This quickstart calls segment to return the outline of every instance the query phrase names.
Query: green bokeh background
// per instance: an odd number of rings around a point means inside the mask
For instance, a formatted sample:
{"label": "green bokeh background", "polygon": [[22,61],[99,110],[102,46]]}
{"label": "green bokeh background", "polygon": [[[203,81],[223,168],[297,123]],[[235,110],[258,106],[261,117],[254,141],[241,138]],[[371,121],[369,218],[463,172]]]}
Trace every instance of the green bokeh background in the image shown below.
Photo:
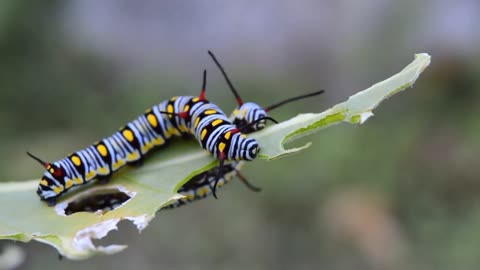
{"label": "green bokeh background", "polygon": [[259,160],[246,165],[243,174],[264,190],[260,193],[249,192],[241,183],[234,182],[222,189],[218,201],[211,198],[174,211],[162,211],[140,235],[129,222],[120,223],[120,229],[97,243],[129,244],[127,251],[111,256],[102,256],[84,261],[58,261],[56,251],[40,243],[17,243],[27,253],[21,269],[292,269],[477,269],[480,264],[480,178],[480,122],[477,117],[480,112],[480,34],[468,28],[480,19],[468,17],[472,8],[480,8],[474,1],[459,1],[455,7],[435,2],[364,1],[362,7],[354,1],[328,2],[300,1],[293,3],[270,1],[248,5],[201,1],[188,5],[171,1],[103,2],[59,1],[39,2],[7,0],[0,3],[0,180],[9,181],[38,178],[43,170],[24,154],[27,149],[46,159],[56,160],[109,134],[150,106],[174,95],[195,95],[199,92],[202,68],[209,69],[208,97],[229,113],[236,105],[219,73],[206,54],[208,48],[215,52],[245,99],[267,105],[283,98],[321,88],[328,90],[324,96],[289,105],[271,114],[281,121],[302,112],[319,112],[395,73],[412,60],[414,52],[429,52],[433,62],[413,88],[383,103],[364,126],[338,125],[307,139],[314,145],[298,155],[270,162]]}

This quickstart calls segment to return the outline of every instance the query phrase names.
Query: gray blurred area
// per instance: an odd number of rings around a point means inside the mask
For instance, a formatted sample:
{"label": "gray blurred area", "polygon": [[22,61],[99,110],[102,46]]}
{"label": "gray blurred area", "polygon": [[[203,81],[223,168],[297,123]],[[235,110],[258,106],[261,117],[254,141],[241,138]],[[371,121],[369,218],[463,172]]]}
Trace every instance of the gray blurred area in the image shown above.
{"label": "gray blurred area", "polygon": [[26,251],[26,259],[19,269],[394,269],[477,269],[480,265],[480,120],[480,2],[473,0],[447,1],[347,1],[195,1],[111,0],[43,1],[5,0],[0,3],[0,159],[0,179],[7,181],[37,178],[43,172],[24,152],[28,150],[54,161],[111,133],[150,106],[174,95],[196,95],[200,89],[202,69],[208,69],[208,98],[229,112],[234,108],[235,102],[220,74],[206,53],[209,49],[215,52],[244,98],[266,105],[284,98],[319,89],[326,89],[325,95],[286,106],[271,113],[277,120],[284,120],[303,112],[319,112],[397,72],[412,60],[414,53],[427,52],[432,55],[432,64],[412,88],[383,103],[368,122],[361,126],[340,125],[303,140],[313,142],[312,147],[302,153],[272,162],[257,160],[245,166],[244,173],[250,181],[263,188],[262,193],[253,193],[236,181],[222,189],[217,200],[211,198],[174,211],[161,212],[139,236],[131,222],[120,223],[120,229],[99,242],[129,244],[127,251],[113,256],[100,256],[84,261],[59,261],[54,249],[39,243],[17,244]]}

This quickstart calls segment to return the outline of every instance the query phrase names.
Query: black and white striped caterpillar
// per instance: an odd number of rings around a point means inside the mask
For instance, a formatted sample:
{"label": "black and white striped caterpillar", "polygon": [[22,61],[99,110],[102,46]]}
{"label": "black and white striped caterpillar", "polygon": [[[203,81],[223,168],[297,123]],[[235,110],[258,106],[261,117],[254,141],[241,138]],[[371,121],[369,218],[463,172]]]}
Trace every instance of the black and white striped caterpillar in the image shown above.
{"label": "black and white striped caterpillar", "polygon": [[[72,187],[86,183],[95,178],[105,181],[109,179],[112,174],[127,164],[141,162],[146,154],[155,147],[162,146],[173,136],[180,136],[184,134],[193,134],[202,147],[208,151],[216,158],[220,160],[220,169],[225,160],[254,160],[259,150],[259,145],[254,139],[248,138],[242,133],[242,129],[232,124],[220,108],[206,99],[206,70],[203,75],[203,86],[199,97],[187,96],[175,97],[156,105],[109,137],[105,138],[82,150],[73,153],[63,159],[51,163],[46,162],[27,152],[27,154],[39,162],[46,170],[40,181],[37,192],[41,199],[47,202],[49,206],[54,206],[58,197]],[[212,191],[215,192],[215,185]]]}
{"label": "black and white striped caterpillar", "polygon": [[[195,176],[181,187],[177,192],[185,196],[162,209],[169,209],[181,206],[191,202],[205,198],[212,194],[216,197],[214,190],[216,187],[220,187],[232,180],[236,176],[250,189],[254,191],[261,191],[258,187],[253,186],[239,171],[242,166],[243,162],[233,162],[223,165],[223,173],[219,174],[218,171],[221,168],[215,168],[201,173]],[[324,90],[314,92],[286,99],[266,107],[262,107],[256,103],[250,102],[244,103],[236,90],[222,66],[211,51],[207,51],[219,69],[236,99],[238,106],[233,112],[230,119],[237,128],[244,127],[242,131],[247,134],[263,129],[266,123],[264,119],[269,119],[268,112],[285,104],[298,100],[322,94]]]}
{"label": "black and white striped caterpillar", "polygon": [[178,193],[185,196],[162,208],[163,209],[170,209],[182,206],[194,201],[206,198],[212,194],[213,187],[217,181],[217,189],[229,182],[235,177],[239,177],[245,184],[249,185],[239,172],[241,166],[244,162],[234,161],[224,164],[221,175],[218,172],[219,168],[214,168],[196,175],[178,189]]}

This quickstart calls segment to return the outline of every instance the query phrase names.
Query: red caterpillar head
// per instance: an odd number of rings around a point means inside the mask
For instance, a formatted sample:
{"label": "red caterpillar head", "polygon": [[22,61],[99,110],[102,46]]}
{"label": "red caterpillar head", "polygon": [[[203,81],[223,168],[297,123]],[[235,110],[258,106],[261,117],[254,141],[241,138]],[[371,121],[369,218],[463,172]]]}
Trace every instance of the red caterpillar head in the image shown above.
{"label": "red caterpillar head", "polygon": [[48,205],[51,206],[55,205],[57,197],[63,192],[65,188],[63,184],[61,184],[65,182],[65,178],[66,174],[64,169],[62,168],[60,164],[54,163],[45,162],[27,151],[27,154],[42,165],[46,170],[43,176],[40,180],[39,187],[38,185],[37,193],[43,201],[47,201]]}

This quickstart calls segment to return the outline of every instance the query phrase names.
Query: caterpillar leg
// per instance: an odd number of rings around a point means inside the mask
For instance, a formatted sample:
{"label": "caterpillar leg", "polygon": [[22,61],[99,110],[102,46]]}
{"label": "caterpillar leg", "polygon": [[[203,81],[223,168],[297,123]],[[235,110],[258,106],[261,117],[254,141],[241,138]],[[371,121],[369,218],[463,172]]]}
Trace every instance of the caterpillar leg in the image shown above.
{"label": "caterpillar leg", "polygon": [[257,187],[249,182],[238,170],[235,170],[238,178],[245,184],[247,188],[248,188],[252,191],[256,192],[260,192],[261,190],[261,188]]}
{"label": "caterpillar leg", "polygon": [[52,198],[48,198],[44,200],[46,201],[48,206],[52,207],[56,205],[56,197],[50,197]]}
{"label": "caterpillar leg", "polygon": [[111,177],[111,175],[106,175],[104,176],[98,176],[97,179],[98,183],[102,184],[106,184],[110,181]]}
{"label": "caterpillar leg", "polygon": [[[217,173],[213,187],[211,187],[212,193],[215,199],[219,199],[216,195],[216,191],[219,180],[223,178],[225,174],[224,173],[224,169],[225,153],[221,152],[219,156],[219,158],[220,162],[218,167],[217,168]],[[256,192],[260,192],[261,190],[262,189],[252,184],[237,170],[235,170],[236,173],[241,182],[245,184],[247,188],[248,188],[252,191]]]}
{"label": "caterpillar leg", "polygon": [[226,156],[227,155],[223,152],[220,152],[219,155],[219,161],[220,159],[219,165],[217,169],[217,175],[214,184],[212,188],[212,193],[215,199],[218,199],[216,195],[216,191],[217,185],[219,180],[224,177],[224,163]]}
{"label": "caterpillar leg", "polygon": [[191,134],[183,133],[181,135],[182,140],[187,141],[192,139],[193,138],[195,137]]}
{"label": "caterpillar leg", "polygon": [[142,167],[144,164],[144,159],[143,157],[141,158],[140,159],[136,161],[131,163],[131,165],[138,168],[138,167]]}

